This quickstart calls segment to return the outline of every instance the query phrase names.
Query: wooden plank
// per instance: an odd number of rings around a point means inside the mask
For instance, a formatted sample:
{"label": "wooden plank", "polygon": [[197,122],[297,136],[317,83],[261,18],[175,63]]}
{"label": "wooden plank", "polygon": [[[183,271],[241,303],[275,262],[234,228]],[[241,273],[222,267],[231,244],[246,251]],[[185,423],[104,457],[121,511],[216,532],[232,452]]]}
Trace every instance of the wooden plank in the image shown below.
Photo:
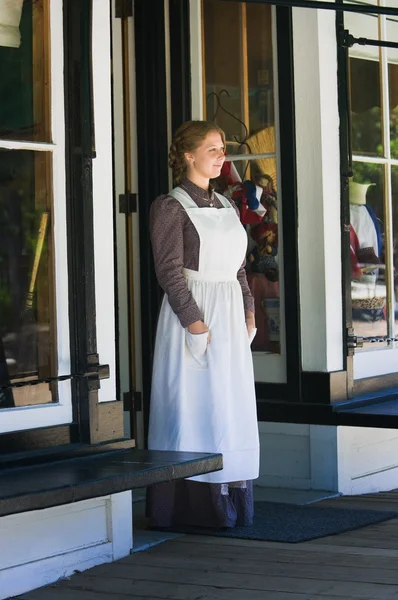
{"label": "wooden plank", "polygon": [[398,585],[382,585],[370,583],[346,581],[342,582],[331,579],[326,579],[321,581],[302,577],[279,577],[275,576],[233,573],[223,573],[208,571],[198,571],[178,568],[172,569],[157,567],[147,567],[141,566],[136,569],[128,566],[115,563],[112,568],[112,573],[102,577],[86,575],[78,575],[65,582],[64,586],[76,589],[86,589],[93,591],[145,594],[146,587],[154,582],[177,585],[182,581],[186,584],[218,588],[231,588],[235,590],[245,590],[253,590],[265,592],[280,592],[317,594],[321,597],[325,595],[331,595],[339,598],[385,600],[396,599],[398,595]]}
{"label": "wooden plank", "polygon": [[[78,594],[73,590],[63,587],[62,588],[62,583],[56,585],[38,589],[32,592],[18,596],[18,600],[122,600],[126,596],[119,594],[113,594],[103,593],[99,591],[93,592],[84,590],[80,590]],[[133,600],[148,600],[148,596],[138,596],[131,594],[128,596]]]}
{"label": "wooden plank", "polygon": [[[138,553],[130,563],[124,563],[125,569],[135,569],[139,566],[176,568],[234,573],[273,576],[300,577],[323,580],[328,579],[334,579],[338,581],[348,581],[367,582],[392,585],[398,585],[398,571],[391,560],[390,569],[380,569],[372,564],[360,564],[357,558],[356,564],[346,565],[344,559],[334,565],[327,565],[323,564],[321,569],[315,556],[312,563],[294,563],[288,560],[282,561],[258,560],[254,561],[251,557],[246,559],[239,557],[218,558],[208,557],[189,557],[170,555],[157,556],[146,553]],[[111,567],[107,572],[111,575],[113,571]]]}
{"label": "wooden plank", "polygon": [[[319,596],[306,593],[305,594],[293,593],[275,592],[265,598],[263,592],[248,590],[244,591],[244,598],[242,595],[242,591],[229,588],[223,589],[214,589],[206,587],[186,585],[182,584],[164,584],[152,583],[145,586],[144,595],[138,596],[134,594],[114,593],[88,592],[84,590],[62,590],[62,595],[60,594],[61,589],[55,590],[51,590],[51,595],[46,594],[33,596],[29,594],[19,597],[19,600],[94,600],[123,600],[127,597],[133,600],[161,600],[165,599],[174,600],[288,600],[319,600]],[[321,600],[336,600],[336,596],[328,596],[324,595]]]}
{"label": "wooden plank", "polygon": [[[368,566],[380,569],[391,569],[395,571],[397,567],[397,556],[393,557],[340,553],[342,552],[330,552],[328,546],[324,552],[303,552],[299,549],[287,550],[278,550],[254,548],[250,550],[250,561],[264,563],[311,564],[315,563],[319,566],[328,565],[332,566],[342,564],[349,566]],[[162,544],[144,553],[135,554],[120,561],[120,562],[129,564],[139,555],[147,556],[156,563],[158,557],[162,557],[166,554],[176,560],[181,556],[188,558],[198,558],[207,557],[215,560],[219,558],[239,561],[248,557],[247,550],[234,547],[232,552],[228,547],[215,545],[177,545],[171,544],[167,546],[167,551]]]}
{"label": "wooden plank", "polygon": [[[387,548],[375,546],[364,547],[363,543],[358,546],[347,547],[349,544],[342,542],[343,534],[326,538],[322,538],[312,541],[294,545],[296,547],[300,547],[302,552],[326,552],[325,548],[330,547],[330,551],[352,554],[363,554],[383,556],[398,557],[398,550],[394,548]],[[215,544],[234,547],[239,546],[249,548],[259,548],[264,547],[287,550],[291,549],[293,545],[288,543],[246,540],[231,538],[218,538],[201,536],[201,543],[210,545]],[[183,536],[185,537],[175,539],[172,543],[179,543],[182,541],[193,545],[198,542],[198,536]],[[327,543],[322,543],[323,540],[328,540]]]}
{"label": "wooden plank", "polygon": [[[309,589],[304,592],[287,592],[275,590],[265,596],[263,591],[248,588],[243,590],[225,585],[220,588],[207,585],[195,585],[176,582],[168,583],[153,581],[144,581],[120,579],[112,579],[91,583],[85,582],[78,588],[71,589],[74,595],[71,600],[80,600],[79,596],[88,586],[97,593],[103,593],[108,594],[108,600],[120,600],[126,596],[130,598],[140,594],[147,599],[192,600],[317,600],[336,600],[336,595],[324,593],[320,596]],[[357,595],[355,600],[375,600],[376,596],[364,595]],[[388,596],[378,595],[376,600],[397,597],[392,595]],[[39,596],[33,599],[28,596],[23,600],[42,600]],[[59,600],[55,594],[54,597],[48,597],[43,600]],[[86,600],[83,595],[81,600]],[[65,598],[60,600],[70,600]]]}

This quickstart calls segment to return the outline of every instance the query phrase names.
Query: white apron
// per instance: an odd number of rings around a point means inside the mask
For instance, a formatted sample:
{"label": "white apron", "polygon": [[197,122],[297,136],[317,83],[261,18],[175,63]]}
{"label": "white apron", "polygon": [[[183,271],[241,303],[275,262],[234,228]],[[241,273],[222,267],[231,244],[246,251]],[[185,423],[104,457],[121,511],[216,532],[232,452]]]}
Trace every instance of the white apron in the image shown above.
{"label": "white apron", "polygon": [[170,194],[182,204],[200,237],[199,272],[183,269],[188,286],[203,315],[204,323],[210,328],[211,340],[207,345],[207,334],[192,335],[182,327],[178,318],[171,308],[166,294],[163,300],[158,323],[155,346],[148,445],[150,449],[197,452],[223,453],[223,471],[192,477],[196,482],[223,483],[256,479],[259,473],[259,442],[252,358],[246,326],[242,292],[237,273],[244,259],[247,245],[247,237],[234,209],[225,197],[218,196],[225,208],[199,207],[182,188],[175,188]]}

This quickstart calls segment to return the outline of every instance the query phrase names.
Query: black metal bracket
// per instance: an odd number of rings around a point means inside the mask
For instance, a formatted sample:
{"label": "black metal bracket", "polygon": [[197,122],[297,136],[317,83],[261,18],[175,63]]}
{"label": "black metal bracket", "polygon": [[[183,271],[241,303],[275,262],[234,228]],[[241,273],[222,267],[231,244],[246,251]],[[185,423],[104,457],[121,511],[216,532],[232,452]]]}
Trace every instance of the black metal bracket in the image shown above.
{"label": "black metal bracket", "polygon": [[[326,10],[357,13],[362,14],[368,14],[385,15],[393,17],[397,17],[397,9],[392,7],[388,7],[376,5],[357,3],[359,4],[350,3],[323,1],[325,0],[246,0],[246,3],[253,4],[271,4],[278,7],[278,6],[304,8],[319,10]],[[232,0],[234,1],[241,2],[241,0]]]}
{"label": "black metal bracket", "polygon": [[345,29],[343,38],[341,43],[345,47],[351,48],[352,46],[356,45],[380,47],[391,48],[398,49],[398,43],[394,42],[385,41],[369,39],[365,38],[356,38]]}
{"label": "black metal bracket", "polygon": [[363,346],[363,338],[355,335],[354,330],[354,329],[350,327],[348,328],[347,329],[346,337],[347,343],[347,355],[349,356],[353,356],[357,348],[362,348]]}
{"label": "black metal bracket", "polygon": [[127,193],[119,195],[119,213],[122,214],[129,215],[137,212],[138,204],[138,197],[136,193]]}
{"label": "black metal bracket", "polygon": [[91,390],[100,388],[100,380],[109,379],[110,375],[110,369],[109,365],[103,365],[99,364],[99,358],[98,354],[94,354],[87,357],[87,369],[85,372],[38,379],[24,380],[9,384],[5,386],[0,386],[0,390],[10,390],[10,389],[37,385],[45,383],[54,383],[71,380],[82,379],[87,379]]}
{"label": "black metal bracket", "polygon": [[115,17],[122,19],[132,17],[134,13],[134,0],[116,0],[115,7]]}
{"label": "black metal bracket", "polygon": [[142,410],[142,393],[138,391],[130,391],[124,393],[123,396],[124,406],[124,410],[127,411],[138,412]]}

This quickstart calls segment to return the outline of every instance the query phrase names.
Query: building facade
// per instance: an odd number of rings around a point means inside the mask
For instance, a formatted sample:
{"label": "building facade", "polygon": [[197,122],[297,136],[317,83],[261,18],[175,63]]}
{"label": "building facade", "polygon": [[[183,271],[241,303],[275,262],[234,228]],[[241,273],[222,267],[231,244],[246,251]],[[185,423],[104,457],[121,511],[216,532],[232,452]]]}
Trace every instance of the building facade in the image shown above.
{"label": "building facade", "polygon": [[[80,570],[127,555],[133,547],[131,491],[89,492],[82,501],[47,495],[43,478],[40,510],[19,510],[20,495],[5,498],[5,477],[28,473],[36,483],[46,465],[132,448],[145,448],[153,345],[160,294],[153,271],[148,224],[150,202],[172,186],[166,157],[173,130],[189,118],[215,120],[227,135],[227,167],[216,187],[237,199],[248,236],[247,275],[255,299],[258,333],[253,348],[261,448],[260,486],[323,490],[350,494],[398,488],[397,316],[398,164],[398,0],[335,3],[310,1],[123,0],[0,0],[0,463],[2,467],[0,507],[0,598],[8,598]],[[242,195],[242,181],[254,182],[256,198]]]}

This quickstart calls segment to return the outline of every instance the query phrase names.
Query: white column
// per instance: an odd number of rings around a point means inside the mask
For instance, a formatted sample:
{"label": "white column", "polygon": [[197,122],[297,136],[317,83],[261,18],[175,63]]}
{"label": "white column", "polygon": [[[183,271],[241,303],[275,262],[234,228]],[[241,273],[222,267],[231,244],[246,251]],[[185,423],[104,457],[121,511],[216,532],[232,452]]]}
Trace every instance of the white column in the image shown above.
{"label": "white column", "polygon": [[343,365],[342,330],[342,284],[340,212],[340,179],[339,124],[337,89],[337,58],[335,12],[305,9],[293,9],[294,68],[295,84],[297,161],[298,199],[298,226],[302,353],[303,369],[307,371],[330,371],[341,370]]}

